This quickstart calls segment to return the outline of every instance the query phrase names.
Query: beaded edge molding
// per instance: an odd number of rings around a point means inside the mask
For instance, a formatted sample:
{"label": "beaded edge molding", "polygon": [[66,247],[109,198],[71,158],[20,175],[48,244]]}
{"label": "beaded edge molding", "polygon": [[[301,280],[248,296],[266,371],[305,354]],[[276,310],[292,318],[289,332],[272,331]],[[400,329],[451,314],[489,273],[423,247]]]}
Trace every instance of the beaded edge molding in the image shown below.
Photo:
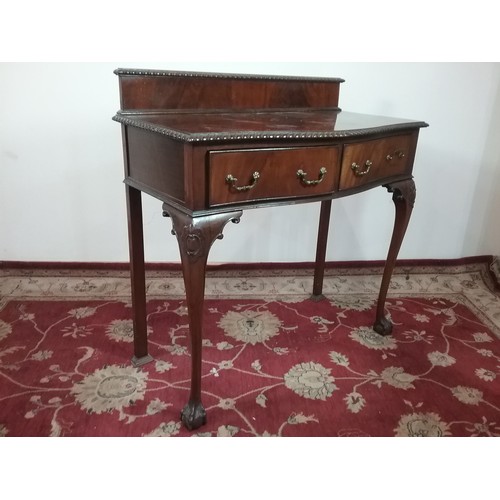
{"label": "beaded edge molding", "polygon": [[281,131],[272,132],[264,131],[237,131],[229,133],[221,132],[193,133],[189,134],[164,127],[151,124],[151,123],[129,118],[117,113],[113,118],[113,120],[122,124],[160,134],[175,139],[191,143],[210,142],[225,140],[259,140],[264,139],[268,140],[301,139],[330,139],[356,137],[376,133],[382,133],[400,131],[429,126],[424,122],[412,122],[368,128],[343,131],[319,132],[311,132]]}
{"label": "beaded edge molding", "polygon": [[320,77],[298,76],[276,75],[243,74],[231,73],[222,73],[200,72],[168,70],[133,69],[119,68],[113,71],[115,75],[122,76],[173,77],[200,78],[234,79],[249,80],[284,80],[301,81],[320,82],[345,83],[345,79],[334,77]]}

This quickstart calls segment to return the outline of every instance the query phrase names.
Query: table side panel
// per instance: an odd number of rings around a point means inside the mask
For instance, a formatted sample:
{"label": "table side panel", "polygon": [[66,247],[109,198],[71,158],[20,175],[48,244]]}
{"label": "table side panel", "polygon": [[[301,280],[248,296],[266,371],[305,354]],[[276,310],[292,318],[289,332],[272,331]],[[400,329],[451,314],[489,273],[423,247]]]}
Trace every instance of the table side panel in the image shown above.
{"label": "table side panel", "polygon": [[186,207],[193,212],[206,210],[208,204],[207,200],[208,192],[207,184],[208,170],[206,158],[207,156],[207,147],[198,145],[194,146],[190,144],[185,144],[185,179]]}
{"label": "table side panel", "polygon": [[154,193],[155,197],[161,195],[163,202],[170,198],[181,204],[185,203],[184,176],[184,145],[180,142],[171,139],[167,137],[132,127],[128,127],[127,135],[128,139],[128,168],[127,177],[147,188],[151,189],[150,194]]}

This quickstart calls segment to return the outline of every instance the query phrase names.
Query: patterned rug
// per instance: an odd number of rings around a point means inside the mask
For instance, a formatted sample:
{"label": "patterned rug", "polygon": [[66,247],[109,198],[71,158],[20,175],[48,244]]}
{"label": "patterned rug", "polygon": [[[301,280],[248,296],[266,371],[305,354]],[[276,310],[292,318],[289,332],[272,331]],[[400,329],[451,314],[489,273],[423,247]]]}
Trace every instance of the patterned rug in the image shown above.
{"label": "patterned rug", "polygon": [[325,300],[316,303],[308,299],[312,286],[311,269],[211,270],[207,278],[202,390],[209,422],[191,433],[180,424],[179,412],[188,399],[190,368],[187,317],[182,279],[177,271],[148,271],[148,316],[151,362],[139,368],[131,366],[132,332],[129,276],[125,271],[0,269],[0,436],[500,436],[500,298],[484,262],[454,266],[398,267],[392,282],[386,309],[395,326],[392,336],[380,337],[371,330],[381,271],[379,267],[328,269],[325,278]]}

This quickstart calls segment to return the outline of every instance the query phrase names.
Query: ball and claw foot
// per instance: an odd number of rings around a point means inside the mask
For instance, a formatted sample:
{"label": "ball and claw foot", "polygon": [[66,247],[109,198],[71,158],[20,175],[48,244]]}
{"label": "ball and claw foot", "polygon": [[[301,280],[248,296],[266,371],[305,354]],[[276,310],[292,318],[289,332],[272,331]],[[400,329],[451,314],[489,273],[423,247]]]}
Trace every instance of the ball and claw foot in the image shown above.
{"label": "ball and claw foot", "polygon": [[387,319],[388,318],[383,317],[379,319],[378,319],[373,326],[374,331],[379,334],[383,336],[391,335],[393,326],[391,322]]}
{"label": "ball and claw foot", "polygon": [[189,401],[186,405],[181,412],[181,419],[185,427],[189,430],[194,430],[206,424],[207,418],[206,412],[201,402],[197,402]]}

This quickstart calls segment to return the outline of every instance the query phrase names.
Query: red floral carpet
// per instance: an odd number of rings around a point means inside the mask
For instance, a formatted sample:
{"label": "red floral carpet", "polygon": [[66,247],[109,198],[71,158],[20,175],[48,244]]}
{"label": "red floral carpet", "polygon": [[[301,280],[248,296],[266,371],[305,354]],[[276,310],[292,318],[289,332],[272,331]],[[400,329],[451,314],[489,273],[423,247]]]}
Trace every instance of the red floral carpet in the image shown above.
{"label": "red floral carpet", "polygon": [[309,271],[213,272],[207,283],[203,371],[203,401],[209,418],[206,425],[191,433],[181,426],[178,413],[188,399],[190,367],[186,310],[182,298],[182,282],[177,273],[155,273],[148,279],[150,348],[154,361],[139,368],[132,367],[132,325],[126,272],[38,272],[2,271],[0,287],[0,436],[500,436],[500,299],[485,280],[480,264],[459,267],[400,270],[393,280],[387,310],[395,326],[392,336],[380,337],[371,330],[379,275],[377,269],[329,271],[325,284],[326,299],[318,303],[306,299],[312,278]]}

